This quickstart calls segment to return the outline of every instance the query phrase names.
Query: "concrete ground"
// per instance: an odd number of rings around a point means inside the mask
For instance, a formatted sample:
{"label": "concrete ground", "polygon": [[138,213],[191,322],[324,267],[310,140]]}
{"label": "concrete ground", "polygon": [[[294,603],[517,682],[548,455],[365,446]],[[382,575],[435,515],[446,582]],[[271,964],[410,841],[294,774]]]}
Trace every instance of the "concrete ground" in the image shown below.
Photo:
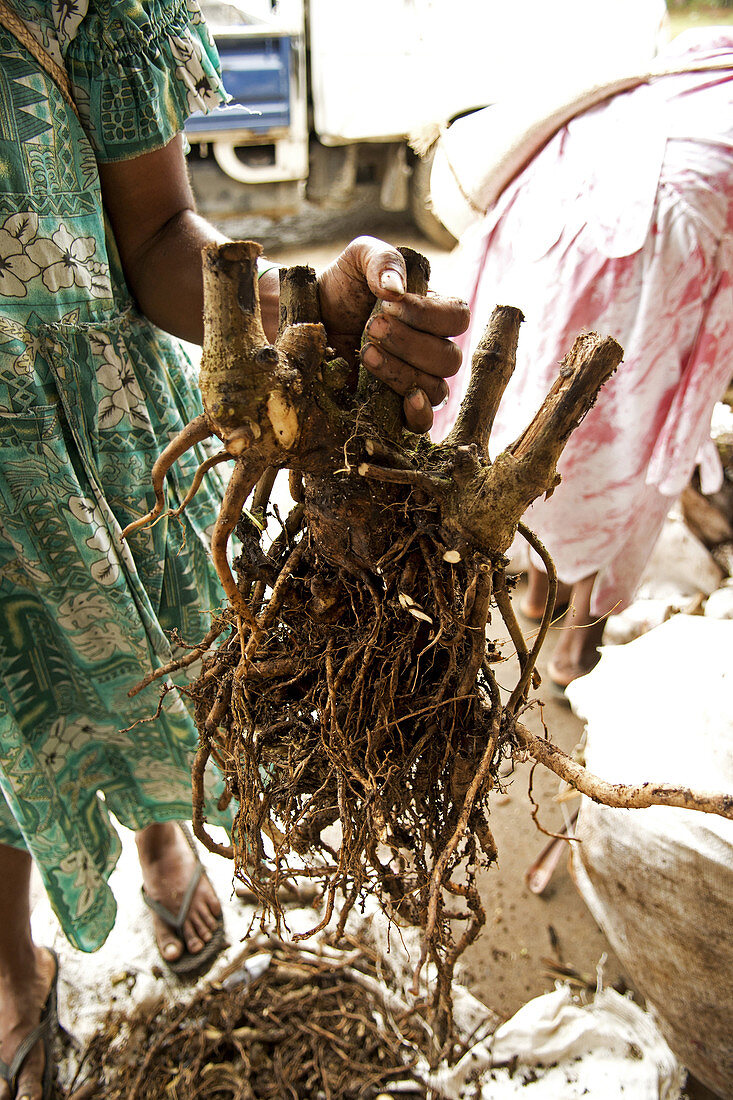
{"label": "concrete ground", "polygon": [[[604,985],[627,984],[615,955],[577,892],[569,870],[569,841],[543,893],[532,893],[526,882],[527,871],[552,841],[536,825],[529,793],[530,765],[519,765],[507,781],[506,793],[492,797],[491,825],[499,854],[498,865],[484,876],[482,895],[488,921],[481,935],[464,956],[464,979],[469,988],[503,1018],[510,1016],[528,999],[551,990],[557,975],[551,964],[562,964],[593,984],[600,974]],[[545,726],[556,745],[571,752],[582,736],[583,726],[566,704],[541,687],[531,697],[537,702],[523,715],[524,724],[539,736]],[[576,810],[580,798],[558,803],[559,781],[553,774],[537,766],[532,781],[532,796],[538,805],[537,820],[549,832],[561,831],[566,817]],[[559,628],[552,628],[540,658],[539,669],[543,676]],[[536,627],[520,618],[527,638]],[[506,679],[512,684],[509,674],[514,662],[507,663]]]}

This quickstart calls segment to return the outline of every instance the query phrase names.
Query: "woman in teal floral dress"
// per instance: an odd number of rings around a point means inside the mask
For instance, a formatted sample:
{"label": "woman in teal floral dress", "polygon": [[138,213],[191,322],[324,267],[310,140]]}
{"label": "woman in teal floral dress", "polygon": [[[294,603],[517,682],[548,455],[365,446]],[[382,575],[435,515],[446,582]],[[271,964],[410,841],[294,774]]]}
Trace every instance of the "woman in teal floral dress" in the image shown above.
{"label": "woman in teal floral dress", "polygon": [[[122,544],[119,530],[150,509],[149,468],[172,435],[200,411],[192,368],[171,334],[200,343],[202,332],[200,247],[222,237],[195,214],[179,133],[189,112],[211,108],[223,99],[215,50],[194,0],[12,0],[12,9],[43,48],[68,74],[78,115],[28,47],[0,21],[0,669],[0,1071],[38,1021],[56,962],[30,938],[28,888],[32,856],[68,939],[83,951],[101,946],[115,921],[115,901],[107,883],[121,847],[109,813],[136,831],[146,892],[175,912],[193,872],[193,857],[175,821],[190,817],[190,763],[197,736],[186,706],[170,693],[157,720],[134,724],[154,711],[156,695],[127,696],[148,669],[169,659],[172,628],[188,641],[199,641],[222,597],[206,548],[217,499],[201,491],[180,522],[165,519]],[[346,351],[355,348],[374,293],[392,302],[364,357],[367,365],[405,395],[406,417],[415,430],[426,430],[460,357],[450,339],[468,323],[464,305],[444,298],[418,302],[403,294],[401,259],[393,249],[361,237],[320,278],[322,305],[332,342]],[[211,936],[221,908],[206,878],[199,880],[181,938],[156,917],[156,934],[164,959],[200,953]],[[0,1083],[0,1097],[40,1098],[43,1051],[38,1042],[11,1084]],[[277,318],[277,277],[268,273],[259,282],[269,334]],[[199,459],[193,456],[169,477],[170,503],[175,506]]]}

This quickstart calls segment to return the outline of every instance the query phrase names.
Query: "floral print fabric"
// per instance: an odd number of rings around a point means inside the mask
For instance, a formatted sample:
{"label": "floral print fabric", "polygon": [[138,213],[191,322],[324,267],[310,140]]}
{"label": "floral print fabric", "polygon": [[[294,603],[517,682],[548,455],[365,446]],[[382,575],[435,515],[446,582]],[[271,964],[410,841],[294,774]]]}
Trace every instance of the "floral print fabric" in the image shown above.
{"label": "floral print fabric", "polygon": [[[0,842],[30,850],[69,940],[85,951],[101,946],[115,920],[115,901],[106,883],[120,850],[110,813],[133,829],[158,821],[190,817],[190,765],[197,738],[188,709],[172,691],[156,719],[157,689],[127,697],[148,669],[170,658],[173,628],[187,643],[200,640],[222,595],[208,557],[207,532],[215,518],[215,500],[202,489],[179,521],[167,518],[122,544],[120,529],[153,506],[149,470],[170,438],[201,411],[191,366],[179,346],[138,314],[130,302],[113,240],[106,231],[96,160],[134,156],[164,143],[178,131],[191,107],[209,106],[222,100],[213,48],[196,7],[179,3],[96,0],[16,0],[13,5],[42,44],[66,63],[80,108],[81,123],[50,79],[11,34],[0,28],[0,397],[0,790]],[[169,503],[179,503],[203,454],[184,458],[169,479]]]}
{"label": "floral print fabric", "polygon": [[63,289],[84,288],[94,298],[111,298],[111,289],[108,267],[93,260],[98,245],[93,237],[74,237],[67,226],[61,225],[47,237],[40,235],[38,216],[32,213],[7,216],[0,231],[0,295],[9,298],[25,298],[35,289],[34,280],[40,280],[45,290],[53,294]]}
{"label": "floral print fabric", "polygon": [[215,46],[195,0],[48,0],[15,0],[12,5],[51,56],[65,67],[70,79],[76,104],[98,161],[125,159],[166,144],[180,130],[182,123],[193,111],[210,109],[221,104],[222,92]]}

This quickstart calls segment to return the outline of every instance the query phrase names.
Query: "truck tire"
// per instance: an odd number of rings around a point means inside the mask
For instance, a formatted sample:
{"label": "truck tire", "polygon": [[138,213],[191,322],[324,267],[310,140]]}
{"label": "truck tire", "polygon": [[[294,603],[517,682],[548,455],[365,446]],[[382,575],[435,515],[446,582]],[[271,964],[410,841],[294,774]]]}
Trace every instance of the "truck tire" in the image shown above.
{"label": "truck tire", "polygon": [[452,250],[457,243],[456,239],[433,212],[430,201],[430,177],[434,155],[434,148],[430,148],[424,157],[416,157],[413,162],[410,183],[410,193],[409,200],[411,217],[416,227],[430,242],[443,249]]}

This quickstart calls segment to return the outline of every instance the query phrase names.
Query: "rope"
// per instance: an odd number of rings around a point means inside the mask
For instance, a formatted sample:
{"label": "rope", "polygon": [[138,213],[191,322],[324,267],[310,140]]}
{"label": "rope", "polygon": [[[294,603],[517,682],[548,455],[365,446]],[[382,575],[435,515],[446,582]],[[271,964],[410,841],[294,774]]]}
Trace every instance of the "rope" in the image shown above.
{"label": "rope", "polygon": [[25,23],[7,3],[6,0],[0,0],[0,25],[13,34],[20,43],[34,58],[55,83],[59,90],[78,118],[79,112],[74,100],[68,75],[65,71],[40,44],[30,31]]}

